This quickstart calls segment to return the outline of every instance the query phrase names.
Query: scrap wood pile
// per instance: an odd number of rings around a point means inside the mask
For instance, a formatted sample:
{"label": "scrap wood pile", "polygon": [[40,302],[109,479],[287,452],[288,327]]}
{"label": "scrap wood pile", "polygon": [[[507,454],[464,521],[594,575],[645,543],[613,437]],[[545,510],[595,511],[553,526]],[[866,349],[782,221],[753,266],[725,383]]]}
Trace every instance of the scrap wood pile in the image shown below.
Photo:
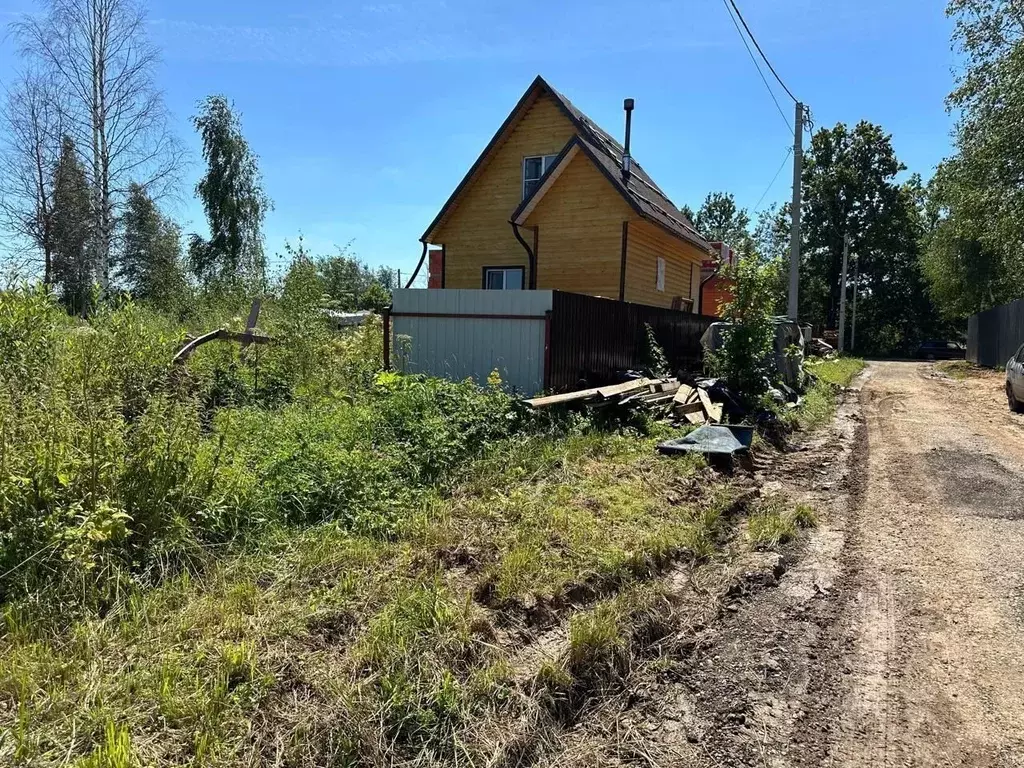
{"label": "scrap wood pile", "polygon": [[698,379],[693,386],[674,378],[642,378],[615,385],[586,389],[530,399],[524,403],[535,410],[556,406],[581,405],[590,409],[613,408],[625,408],[645,410],[656,418],[698,425],[708,423],[721,423],[723,416],[723,399],[716,390],[716,379]]}

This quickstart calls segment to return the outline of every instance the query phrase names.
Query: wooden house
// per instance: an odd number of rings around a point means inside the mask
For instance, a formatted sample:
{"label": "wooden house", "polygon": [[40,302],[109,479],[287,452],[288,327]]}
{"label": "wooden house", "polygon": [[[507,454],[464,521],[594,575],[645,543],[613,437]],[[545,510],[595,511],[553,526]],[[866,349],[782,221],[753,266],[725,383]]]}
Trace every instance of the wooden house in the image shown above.
{"label": "wooden house", "polygon": [[629,154],[629,128],[632,100],[627,98],[625,147],[537,76],[421,237],[425,255],[430,245],[429,286],[441,288],[526,289],[556,289],[660,307],[697,311],[701,263],[713,251],[683,214]]}

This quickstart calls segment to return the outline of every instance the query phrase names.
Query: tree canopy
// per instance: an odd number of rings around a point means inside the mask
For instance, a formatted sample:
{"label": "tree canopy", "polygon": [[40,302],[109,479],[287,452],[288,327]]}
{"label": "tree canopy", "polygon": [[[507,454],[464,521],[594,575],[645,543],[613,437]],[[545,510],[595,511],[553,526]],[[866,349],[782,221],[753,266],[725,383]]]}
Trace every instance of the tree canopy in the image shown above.
{"label": "tree canopy", "polygon": [[965,63],[947,103],[960,114],[954,133],[955,153],[940,166],[928,189],[930,230],[926,238],[922,264],[936,302],[946,317],[960,317],[1024,295],[1024,177],[1024,143],[1020,129],[1024,122],[1024,14],[1017,0],[950,0],[946,13],[955,19],[954,43]]}
{"label": "tree canopy", "polygon": [[196,193],[203,205],[210,231],[209,240],[195,233],[190,238],[189,255],[193,272],[201,280],[248,280],[261,285],[265,279],[265,260],[262,230],[263,219],[271,207],[271,202],[264,192],[256,155],[252,152],[242,132],[240,120],[226,96],[214,95],[203,101],[193,122],[201,137],[207,170],[196,186]]}

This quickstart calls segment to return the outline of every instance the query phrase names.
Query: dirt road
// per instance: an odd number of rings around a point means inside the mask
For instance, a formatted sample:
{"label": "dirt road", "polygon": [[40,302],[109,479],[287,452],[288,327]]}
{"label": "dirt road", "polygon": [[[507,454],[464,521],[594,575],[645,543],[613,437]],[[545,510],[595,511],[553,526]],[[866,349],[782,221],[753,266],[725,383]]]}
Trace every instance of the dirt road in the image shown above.
{"label": "dirt road", "polygon": [[1009,414],[1001,390],[1002,377],[992,373],[957,381],[936,374],[934,366],[903,363],[871,364],[860,397],[865,426],[856,445],[843,571],[837,584],[844,600],[834,637],[842,681],[822,718],[809,720],[805,732],[826,746],[826,764],[852,766],[941,765],[1024,765],[1024,419]]}
{"label": "dirt road", "polygon": [[552,766],[757,766],[761,768],[940,766],[1024,767],[1024,416],[1010,414],[1003,399],[1001,375],[988,371],[959,382],[938,372],[932,363],[872,363],[845,396],[834,423],[756,471],[754,480],[766,494],[776,491],[815,507],[822,522],[796,551],[788,552],[779,578],[759,579],[736,590],[715,619],[685,642],[683,655],[636,677],[628,691],[579,728],[591,742],[589,750],[568,749]]}

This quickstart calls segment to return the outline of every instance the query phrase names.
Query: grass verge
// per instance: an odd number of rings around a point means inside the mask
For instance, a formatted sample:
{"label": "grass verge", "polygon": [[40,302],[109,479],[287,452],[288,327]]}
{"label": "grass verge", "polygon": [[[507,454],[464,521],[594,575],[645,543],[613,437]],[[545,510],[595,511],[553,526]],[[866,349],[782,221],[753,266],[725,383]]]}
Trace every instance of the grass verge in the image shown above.
{"label": "grass verge", "polygon": [[974,364],[965,360],[949,360],[945,361],[941,361],[935,364],[935,369],[940,372],[947,375],[956,380],[964,380],[978,374],[984,370]]}
{"label": "grass verge", "polygon": [[794,429],[809,430],[814,429],[830,421],[835,413],[836,395],[839,388],[848,386],[853,379],[864,367],[864,361],[858,358],[848,357],[838,357],[825,360],[811,360],[806,363],[807,368],[817,378],[804,394],[803,401],[799,407],[785,414],[784,419],[788,426]]}
{"label": "grass verge", "polygon": [[367,536],[333,522],[303,529],[276,527],[251,551],[225,558],[198,576],[185,572],[152,589],[129,591],[105,613],[88,615],[60,634],[32,623],[30,614],[7,611],[7,632],[0,640],[0,733],[0,764],[137,766],[282,764],[300,766],[383,764],[413,760],[437,763],[479,759],[487,748],[474,729],[490,716],[515,717],[529,692],[517,682],[515,649],[523,633],[609,594],[610,605],[572,622],[562,672],[578,681],[586,668],[605,677],[626,662],[625,619],[656,600],[638,597],[655,574],[671,560],[703,558],[716,550],[729,492],[701,481],[702,461],[658,458],[650,438],[588,433],[564,439],[526,438],[505,441],[474,466],[451,498],[420,494],[401,515],[409,521],[390,539]]}
{"label": "grass verge", "polygon": [[747,537],[754,549],[772,549],[795,538],[801,528],[812,527],[817,524],[817,517],[812,507],[805,504],[798,504],[793,508],[788,507],[784,499],[777,496],[770,496],[761,500],[757,507],[750,515],[747,522]]}

